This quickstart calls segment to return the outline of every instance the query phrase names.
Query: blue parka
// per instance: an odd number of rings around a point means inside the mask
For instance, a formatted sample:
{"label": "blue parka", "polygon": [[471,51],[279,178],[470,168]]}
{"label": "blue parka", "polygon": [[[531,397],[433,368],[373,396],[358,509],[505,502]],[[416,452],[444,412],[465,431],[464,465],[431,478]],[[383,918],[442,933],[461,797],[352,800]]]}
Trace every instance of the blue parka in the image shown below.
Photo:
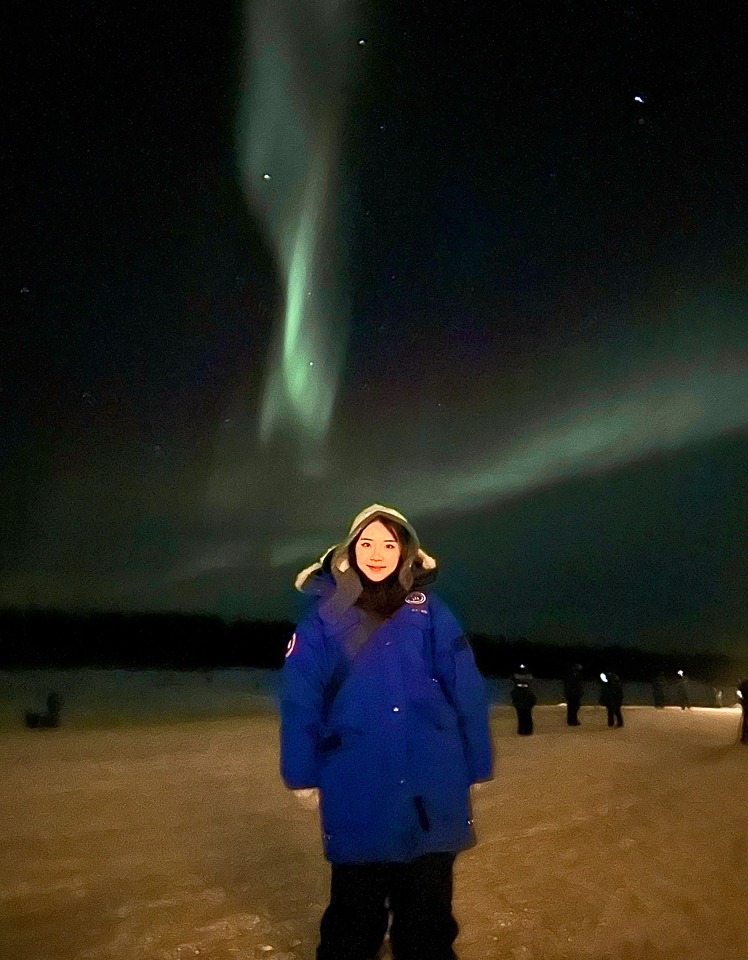
{"label": "blue parka", "polygon": [[491,778],[492,759],[485,685],[458,621],[435,593],[427,590],[411,592],[399,609],[370,635],[354,656],[347,641],[366,614],[353,605],[334,624],[319,614],[320,600],[298,626],[288,650],[283,673],[281,708],[281,773],[288,788],[319,788],[325,855],[332,863],[407,862],[429,852],[457,852],[474,844],[469,784]]}

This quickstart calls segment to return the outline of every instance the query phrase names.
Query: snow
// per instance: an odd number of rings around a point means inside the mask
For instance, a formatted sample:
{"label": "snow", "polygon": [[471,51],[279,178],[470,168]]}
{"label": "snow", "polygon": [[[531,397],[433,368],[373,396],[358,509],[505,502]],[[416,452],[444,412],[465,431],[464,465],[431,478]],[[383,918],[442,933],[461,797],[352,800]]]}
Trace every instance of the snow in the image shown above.
{"label": "snow", "polygon": [[[272,681],[267,680],[264,708],[258,695],[237,701],[243,715],[166,722],[162,698],[155,719],[100,727],[86,714],[54,731],[28,731],[7,722],[0,731],[0,957],[7,960],[181,960],[188,957],[313,960],[318,921],[326,903],[329,869],[322,857],[316,814],[300,808],[278,779],[277,718],[272,709]],[[748,748],[737,743],[738,709],[624,707],[625,728],[608,730],[601,707],[582,707],[580,728],[567,728],[561,706],[537,707],[535,736],[517,737],[512,709],[499,705],[491,716],[498,763],[495,779],[474,793],[479,844],[458,858],[455,877],[455,913],[462,927],[456,948],[461,960],[738,960],[746,951],[745,891],[748,874]],[[245,684],[234,677],[238,696]]]}
{"label": "snow", "polygon": [[77,727],[140,723],[151,723],[155,720],[193,719],[240,715],[273,709],[278,695],[280,673],[272,670],[238,669],[203,671],[98,669],[26,670],[0,671],[0,728],[19,723],[26,710],[44,712],[47,694],[53,689],[63,702],[62,715],[65,724]]}

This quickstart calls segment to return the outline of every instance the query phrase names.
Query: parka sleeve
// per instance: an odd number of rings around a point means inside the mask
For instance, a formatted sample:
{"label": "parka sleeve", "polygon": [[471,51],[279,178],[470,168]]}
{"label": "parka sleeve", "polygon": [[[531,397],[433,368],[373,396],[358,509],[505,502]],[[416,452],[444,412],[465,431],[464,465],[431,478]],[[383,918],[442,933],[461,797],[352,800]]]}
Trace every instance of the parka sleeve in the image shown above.
{"label": "parka sleeve", "polygon": [[485,680],[477,668],[473,654],[462,628],[447,606],[437,597],[432,595],[430,599],[434,646],[434,671],[445,695],[456,711],[470,776],[471,783],[492,778],[493,756],[489,723],[488,702]]}
{"label": "parka sleeve", "polygon": [[285,784],[292,789],[318,787],[317,749],[322,721],[322,708],[326,679],[322,623],[317,616],[311,616],[299,624],[289,644],[281,677],[280,769]]}

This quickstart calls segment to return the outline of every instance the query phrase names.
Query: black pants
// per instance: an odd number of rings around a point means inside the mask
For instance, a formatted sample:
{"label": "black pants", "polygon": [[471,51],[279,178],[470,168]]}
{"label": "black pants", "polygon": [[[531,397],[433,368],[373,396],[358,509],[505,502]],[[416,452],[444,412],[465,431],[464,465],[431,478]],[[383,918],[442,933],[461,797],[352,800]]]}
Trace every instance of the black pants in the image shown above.
{"label": "black pants", "polygon": [[321,920],[321,938],[316,960],[374,960],[385,936],[391,911],[390,943],[395,960],[455,960],[452,944],[458,932],[458,926],[451,913],[453,853],[432,853],[408,863],[382,863],[355,865],[333,865],[330,903]]}
{"label": "black pants", "polygon": [[607,723],[610,728],[614,726],[623,727],[623,720],[621,706],[607,706]]}
{"label": "black pants", "polygon": [[516,710],[518,722],[518,734],[523,735],[531,735],[534,729],[531,708],[515,708]]}
{"label": "black pants", "polygon": [[579,725],[578,714],[581,704],[581,698],[577,698],[569,697],[567,701],[567,725]]}

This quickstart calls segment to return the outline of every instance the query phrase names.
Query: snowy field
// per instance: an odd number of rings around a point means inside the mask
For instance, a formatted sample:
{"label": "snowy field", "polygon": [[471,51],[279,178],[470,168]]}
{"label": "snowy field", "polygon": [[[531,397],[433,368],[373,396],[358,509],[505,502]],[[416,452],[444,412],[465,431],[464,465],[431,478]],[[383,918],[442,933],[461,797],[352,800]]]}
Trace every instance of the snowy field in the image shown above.
{"label": "snowy field", "polygon": [[[0,734],[0,959],[5,960],[167,960],[245,958],[313,960],[318,920],[325,905],[329,873],[322,857],[316,815],[299,807],[277,778],[277,722],[269,700],[253,712],[242,699],[242,716],[167,722],[163,719],[98,727],[89,720],[52,731],[27,731],[6,722]],[[748,938],[748,748],[736,743],[739,710],[624,708],[625,728],[608,730],[601,707],[583,707],[580,728],[567,728],[562,707],[537,707],[535,736],[517,738],[512,710],[499,705],[492,716],[498,775],[475,795],[479,846],[457,858],[455,912],[462,929],[456,946],[461,960],[733,960],[744,960]]]}
{"label": "snowy field", "polygon": [[0,670],[0,730],[22,723],[25,711],[44,712],[47,694],[53,690],[61,698],[63,724],[68,727],[128,725],[189,719],[214,719],[221,716],[239,716],[275,709],[280,675],[278,671],[254,669],[240,669],[201,671],[101,669],[63,670]]}

